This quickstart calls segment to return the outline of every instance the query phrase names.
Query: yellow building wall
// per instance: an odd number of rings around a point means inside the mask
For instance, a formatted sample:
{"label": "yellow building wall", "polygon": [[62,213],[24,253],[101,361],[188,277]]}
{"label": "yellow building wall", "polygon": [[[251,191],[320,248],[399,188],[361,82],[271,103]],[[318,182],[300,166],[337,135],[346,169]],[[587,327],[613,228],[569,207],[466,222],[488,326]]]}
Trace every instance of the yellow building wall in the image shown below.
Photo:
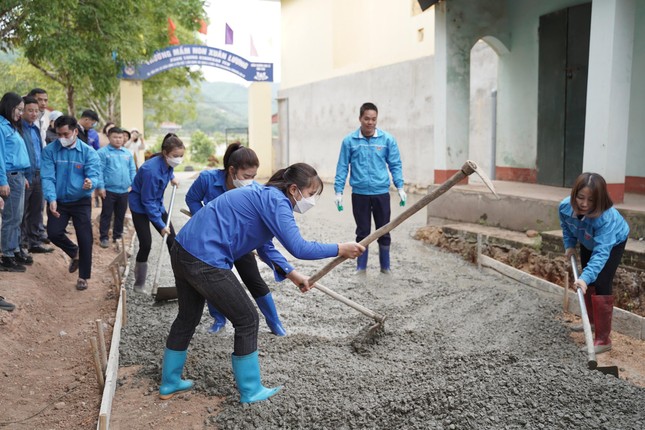
{"label": "yellow building wall", "polygon": [[281,11],[282,52],[281,65],[281,89],[289,88],[388,65],[420,58],[434,54],[434,7],[422,12],[415,0],[281,0]]}

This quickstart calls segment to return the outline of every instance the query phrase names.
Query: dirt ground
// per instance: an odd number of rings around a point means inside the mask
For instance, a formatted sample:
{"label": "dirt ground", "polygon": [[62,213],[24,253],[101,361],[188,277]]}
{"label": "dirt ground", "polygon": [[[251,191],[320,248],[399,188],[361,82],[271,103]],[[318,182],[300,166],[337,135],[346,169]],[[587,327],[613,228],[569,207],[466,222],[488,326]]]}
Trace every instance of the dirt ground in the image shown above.
{"label": "dirt ground", "polygon": [[[518,249],[486,245],[482,248],[482,253],[506,264],[558,285],[564,285],[569,264],[563,256],[548,256],[542,255],[534,249],[526,248]],[[645,317],[645,271],[629,270],[619,266],[616,274],[613,287],[614,288],[615,306]],[[461,237],[448,235],[438,226],[427,225],[417,230],[415,234],[415,238],[430,244],[461,255],[467,260],[476,263],[476,244],[469,242]],[[573,277],[569,276],[569,284],[573,286]]]}
{"label": "dirt ground", "polygon": [[[272,291],[288,336],[280,339],[270,333],[261,318],[259,342],[263,380],[266,386],[284,385],[283,391],[269,401],[253,405],[240,405],[230,366],[233,330],[229,323],[222,334],[214,336],[206,332],[211,320],[206,311],[189,349],[185,375],[196,382],[196,390],[165,402],[157,398],[164,341],[177,310],[174,302],[154,306],[149,296],[133,294],[128,279],[128,324],[123,328],[119,377],[111,418],[111,429],[204,428],[410,428],[639,428],[645,418],[645,369],[641,361],[645,354],[645,343],[613,333],[614,350],[599,357],[600,365],[618,364],[621,374],[620,381],[587,370],[584,355],[578,351],[584,340],[567,329],[574,316],[561,314],[559,302],[494,274],[481,272],[459,257],[415,239],[414,234],[425,225],[425,213],[419,213],[393,232],[392,259],[394,272],[390,278],[378,273],[378,246],[372,245],[367,278],[353,277],[353,263],[346,262],[320,281],[326,286],[388,317],[383,335],[359,352],[351,344],[371,320],[316,290],[303,295],[289,282],[275,283],[266,266],[260,268]],[[116,249],[101,249],[95,232],[93,276],[88,291],[75,291],[76,274],[67,273],[67,258],[58,250],[48,255],[36,255],[34,265],[24,274],[0,273],[0,293],[18,306],[13,313],[0,312],[0,376],[4,388],[0,394],[0,429],[95,429],[101,397],[92,364],[89,338],[95,335],[95,318],[107,322],[106,339],[110,339],[116,300],[110,289],[112,279],[107,266],[117,253]],[[333,191],[328,185],[318,206],[297,220],[306,239],[334,242],[352,240],[353,230],[350,201],[342,214],[333,208]],[[326,261],[290,261],[304,273],[314,274]],[[162,285],[172,285],[172,273],[166,264],[161,272]],[[178,211],[172,218],[177,229],[187,221]],[[149,262],[156,262],[160,251],[155,241]],[[180,192],[185,193],[191,178],[184,175]],[[599,393],[603,393],[604,405],[595,405]],[[404,210],[393,204],[393,217]]]}
{"label": "dirt ground", "polygon": [[[24,273],[0,272],[0,294],[17,307],[12,313],[0,311],[0,379],[2,386],[0,393],[0,428],[15,429],[89,429],[96,425],[101,397],[92,359],[90,337],[97,336],[96,319],[103,320],[108,352],[117,301],[112,288],[112,277],[107,267],[119,252],[113,244],[107,250],[98,246],[98,226],[94,225],[94,235],[92,276],[87,291],[77,291],[75,286],[78,273],[70,274],[68,270],[69,258],[58,248],[51,254],[33,254],[34,264]],[[76,243],[74,228],[69,226],[70,238]],[[93,219],[100,214],[100,209],[93,208]],[[128,244],[132,233],[128,229],[125,237]]]}

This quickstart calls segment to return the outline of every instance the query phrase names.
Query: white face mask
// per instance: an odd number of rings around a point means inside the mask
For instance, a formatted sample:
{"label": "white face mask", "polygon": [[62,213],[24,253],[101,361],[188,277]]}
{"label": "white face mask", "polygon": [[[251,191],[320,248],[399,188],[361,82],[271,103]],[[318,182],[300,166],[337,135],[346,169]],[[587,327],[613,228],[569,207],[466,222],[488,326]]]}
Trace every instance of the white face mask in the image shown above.
{"label": "white face mask", "polygon": [[61,137],[63,138],[59,138],[59,141],[63,147],[68,148],[72,146],[76,143],[76,138],[67,138]]}
{"label": "white face mask", "polygon": [[303,214],[313,207],[315,206],[316,202],[314,195],[307,198],[304,198],[304,197],[299,189],[298,190],[302,198],[301,200],[297,201],[296,201],[294,209],[294,211],[298,213]]}
{"label": "white face mask", "polygon": [[242,180],[235,178],[232,182],[234,187],[237,188],[239,188],[247,186],[252,184],[253,182],[253,180],[252,179],[246,180]]}
{"label": "white face mask", "polygon": [[166,157],[167,162],[169,165],[169,166],[174,168],[181,164],[183,160],[183,157]]}

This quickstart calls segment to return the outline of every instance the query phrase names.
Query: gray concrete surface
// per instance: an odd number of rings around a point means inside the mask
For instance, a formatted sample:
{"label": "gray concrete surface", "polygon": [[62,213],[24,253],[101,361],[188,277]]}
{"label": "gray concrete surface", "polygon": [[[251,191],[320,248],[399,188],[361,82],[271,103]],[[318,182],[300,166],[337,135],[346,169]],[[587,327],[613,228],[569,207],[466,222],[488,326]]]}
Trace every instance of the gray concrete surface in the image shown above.
{"label": "gray concrete surface", "polygon": [[[259,265],[272,290],[288,337],[275,338],[261,320],[259,342],[263,380],[266,386],[284,385],[284,389],[271,400],[252,405],[239,405],[230,363],[234,336],[230,323],[221,335],[210,335],[205,331],[212,321],[206,311],[190,346],[185,375],[196,381],[196,390],[215,396],[224,396],[223,411],[204,425],[225,429],[540,429],[642,429],[645,418],[645,389],[586,368],[586,357],[570,339],[568,329],[559,322],[560,300],[495,274],[482,272],[457,256],[422,244],[410,237],[425,222],[426,214],[423,210],[393,231],[391,277],[379,274],[377,246],[372,245],[367,278],[354,277],[354,263],[345,262],[321,280],[324,285],[388,317],[384,335],[359,354],[350,345],[370,319],[316,290],[303,294],[290,282],[274,283],[267,267]],[[150,297],[129,293],[128,323],[122,335],[121,366],[140,365],[142,373],[158,381],[165,338],[176,313],[176,303],[152,307]],[[304,238],[337,243],[353,239],[354,227],[349,200],[341,214],[335,210],[331,185],[327,187],[318,205],[303,216],[296,215]],[[293,261],[298,270],[311,275],[323,266],[326,261]],[[162,270],[162,284],[172,285],[172,274],[168,265]],[[174,217],[177,227],[186,221],[178,211]],[[158,243],[149,260],[157,261]],[[393,203],[394,216],[402,211]]]}

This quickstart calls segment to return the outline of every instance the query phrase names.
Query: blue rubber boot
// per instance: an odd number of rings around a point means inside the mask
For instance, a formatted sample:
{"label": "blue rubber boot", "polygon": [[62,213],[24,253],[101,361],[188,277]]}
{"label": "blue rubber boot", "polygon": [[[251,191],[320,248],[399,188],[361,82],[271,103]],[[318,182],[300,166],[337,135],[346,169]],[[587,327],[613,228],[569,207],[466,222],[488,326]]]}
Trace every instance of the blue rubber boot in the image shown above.
{"label": "blue rubber boot", "polygon": [[368,250],[367,246],[364,252],[364,253],[357,258],[357,267],[356,274],[366,274],[366,271],[368,259]]}
{"label": "blue rubber boot", "polygon": [[286,336],[286,331],[282,325],[278,315],[272,295],[272,293],[269,293],[264,296],[255,299],[256,302],[260,310],[265,317],[266,322],[272,333],[278,336]]}
{"label": "blue rubber boot", "polygon": [[159,391],[159,395],[160,399],[165,400],[169,399],[175,395],[192,389],[194,384],[191,380],[183,380],[181,377],[186,359],[187,351],[177,351],[165,348],[162,366],[162,382]]}
{"label": "blue rubber boot", "polygon": [[265,400],[274,395],[283,387],[267,388],[262,385],[260,375],[260,369],[257,349],[252,353],[247,355],[241,356],[232,355],[232,366],[235,379],[240,395],[240,403],[252,403]]}
{"label": "blue rubber boot", "polygon": [[390,246],[379,245],[379,257],[381,273],[387,274],[391,274],[390,267]]}
{"label": "blue rubber boot", "polygon": [[212,325],[208,330],[208,332],[214,334],[218,332],[224,328],[227,320],[225,316],[218,311],[211,303],[207,301],[207,303],[210,315],[215,319]]}

